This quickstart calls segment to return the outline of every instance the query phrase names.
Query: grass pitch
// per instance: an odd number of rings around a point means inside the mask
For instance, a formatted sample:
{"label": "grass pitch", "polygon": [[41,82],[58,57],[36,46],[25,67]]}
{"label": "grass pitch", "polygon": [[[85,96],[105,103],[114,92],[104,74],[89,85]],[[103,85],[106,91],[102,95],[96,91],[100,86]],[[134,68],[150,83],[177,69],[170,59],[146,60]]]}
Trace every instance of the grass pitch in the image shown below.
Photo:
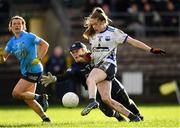
{"label": "grass pitch", "polygon": [[81,107],[70,109],[58,106],[50,107],[47,112],[52,121],[51,123],[42,123],[40,118],[29,108],[25,106],[15,106],[11,107],[3,106],[0,107],[0,127],[26,127],[35,128],[33,127],[42,128],[48,127],[55,128],[148,128],[146,127],[151,128],[151,127],[156,128],[180,128],[180,106],[176,105],[140,105],[139,108],[142,114],[145,118],[145,120],[141,122],[119,122],[114,118],[109,118],[103,115],[101,111],[97,109],[92,111],[87,116],[83,117],[80,114],[82,110],[82,107]]}

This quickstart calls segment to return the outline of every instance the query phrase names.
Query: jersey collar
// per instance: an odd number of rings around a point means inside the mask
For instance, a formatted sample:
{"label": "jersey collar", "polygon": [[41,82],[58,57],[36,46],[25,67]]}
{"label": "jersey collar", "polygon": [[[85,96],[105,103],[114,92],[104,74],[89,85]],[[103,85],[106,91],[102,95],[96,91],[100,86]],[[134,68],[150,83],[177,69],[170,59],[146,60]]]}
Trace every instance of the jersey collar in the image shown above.
{"label": "jersey collar", "polygon": [[16,36],[14,36],[14,39],[18,39],[24,35],[25,31],[21,31],[20,34],[19,38],[16,38]]}
{"label": "jersey collar", "polygon": [[102,31],[99,33],[104,33],[108,28],[108,26],[106,26],[106,28]]}

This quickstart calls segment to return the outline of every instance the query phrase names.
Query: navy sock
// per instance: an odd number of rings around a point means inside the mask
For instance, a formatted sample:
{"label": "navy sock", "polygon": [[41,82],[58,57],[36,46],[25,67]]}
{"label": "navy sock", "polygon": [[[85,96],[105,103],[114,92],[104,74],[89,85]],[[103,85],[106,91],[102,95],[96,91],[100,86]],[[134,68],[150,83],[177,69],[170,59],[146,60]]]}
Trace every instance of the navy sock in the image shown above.
{"label": "navy sock", "polygon": [[42,95],[36,94],[35,95],[34,99],[37,100],[41,99],[42,97]]}
{"label": "navy sock", "polygon": [[40,118],[44,119],[47,118],[47,117],[48,116],[44,115]]}
{"label": "navy sock", "polygon": [[136,117],[137,116],[131,113],[129,113],[128,117],[130,120],[134,120]]}
{"label": "navy sock", "polygon": [[115,118],[119,121],[126,120],[117,112],[115,112],[114,115]]}
{"label": "navy sock", "polygon": [[90,103],[96,101],[95,98],[90,98],[89,101]]}

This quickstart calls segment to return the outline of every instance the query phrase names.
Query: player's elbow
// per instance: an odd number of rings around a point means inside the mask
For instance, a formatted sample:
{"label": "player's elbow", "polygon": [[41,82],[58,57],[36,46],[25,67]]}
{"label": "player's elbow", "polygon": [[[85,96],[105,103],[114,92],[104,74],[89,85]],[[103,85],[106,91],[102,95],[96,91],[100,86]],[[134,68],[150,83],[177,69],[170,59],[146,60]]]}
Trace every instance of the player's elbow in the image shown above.
{"label": "player's elbow", "polygon": [[43,42],[42,47],[43,49],[47,51],[49,47],[49,44],[47,42]]}
{"label": "player's elbow", "polygon": [[39,45],[41,49],[46,50],[48,50],[49,46],[49,45],[46,41],[42,40]]}
{"label": "player's elbow", "polygon": [[46,42],[45,45],[45,46],[48,50],[49,46],[49,43]]}

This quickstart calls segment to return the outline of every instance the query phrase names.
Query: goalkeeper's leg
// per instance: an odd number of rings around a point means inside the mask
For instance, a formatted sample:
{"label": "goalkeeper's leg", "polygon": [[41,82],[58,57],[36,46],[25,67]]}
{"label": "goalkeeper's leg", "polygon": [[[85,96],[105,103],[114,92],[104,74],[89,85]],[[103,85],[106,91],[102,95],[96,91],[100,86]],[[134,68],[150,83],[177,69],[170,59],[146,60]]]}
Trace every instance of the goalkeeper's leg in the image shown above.
{"label": "goalkeeper's leg", "polygon": [[142,120],[143,120],[143,116],[141,115],[139,110],[135,103],[134,104],[133,100],[130,99],[126,91],[121,83],[122,82],[120,82],[115,78],[112,83],[113,84],[112,86],[112,90],[111,95],[112,93],[112,98],[114,99],[123,105],[134,114],[139,116],[141,119]]}
{"label": "goalkeeper's leg", "polygon": [[132,99],[130,99],[127,93],[123,88],[122,90],[117,93],[118,97],[116,100],[121,103],[129,110],[134,114],[139,116],[141,119],[142,121],[144,118],[140,113],[140,112],[138,108]]}

